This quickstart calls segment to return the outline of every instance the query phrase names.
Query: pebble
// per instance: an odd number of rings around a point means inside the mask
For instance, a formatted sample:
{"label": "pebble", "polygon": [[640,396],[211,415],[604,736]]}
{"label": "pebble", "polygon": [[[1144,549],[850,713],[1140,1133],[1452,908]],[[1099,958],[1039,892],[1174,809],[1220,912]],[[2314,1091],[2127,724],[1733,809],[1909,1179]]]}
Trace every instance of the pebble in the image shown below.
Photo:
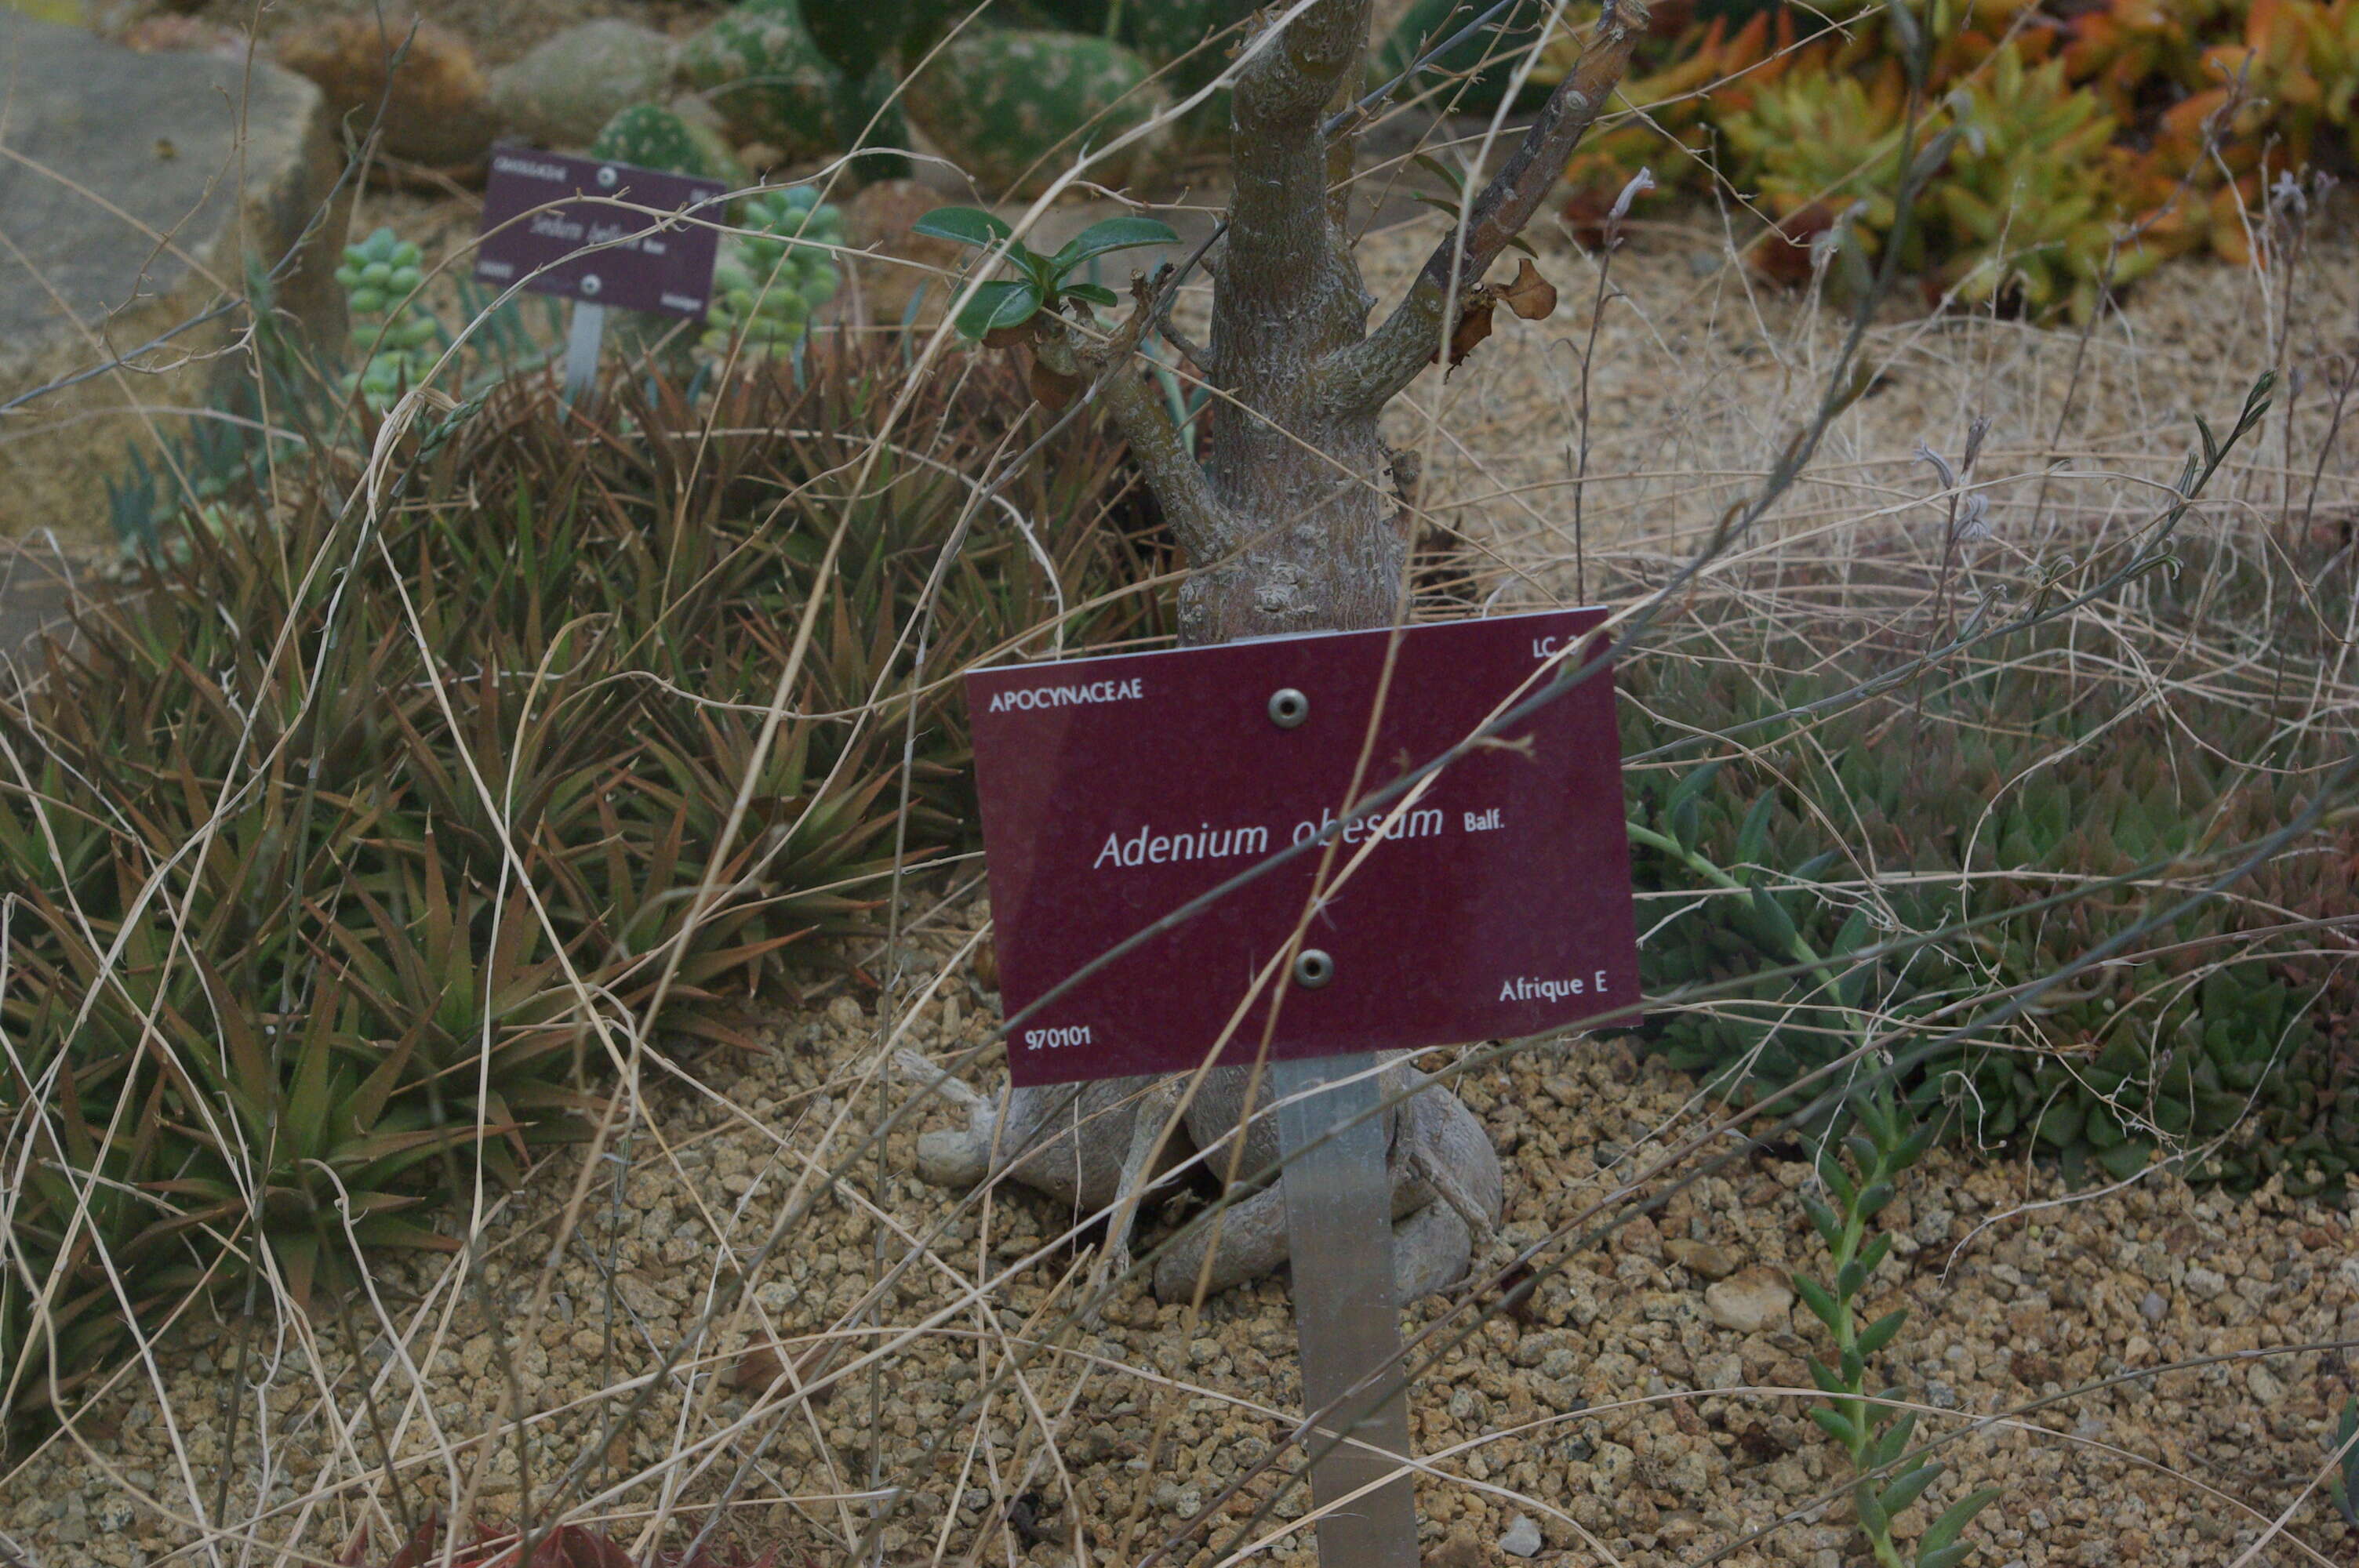
{"label": "pebble", "polygon": [[1705,1305],[1712,1321],[1734,1332],[1748,1334],[1788,1326],[1795,1294],[1785,1278],[1775,1271],[1756,1266],[1711,1286],[1705,1292]]}
{"label": "pebble", "polygon": [[1544,1545],[1539,1527],[1527,1515],[1516,1514],[1498,1539],[1497,1544],[1502,1552],[1519,1558],[1527,1558],[1536,1554]]}
{"label": "pebble", "polygon": [[2160,1324],[2168,1313],[2168,1303],[2159,1292],[2149,1290],[2141,1299],[2139,1308],[2142,1316],[2150,1324]]}
{"label": "pebble", "polygon": [[1664,1242],[1664,1252],[1673,1261],[1709,1281],[1721,1281],[1736,1272],[1743,1265],[1743,1257],[1732,1249],[1681,1238]]}

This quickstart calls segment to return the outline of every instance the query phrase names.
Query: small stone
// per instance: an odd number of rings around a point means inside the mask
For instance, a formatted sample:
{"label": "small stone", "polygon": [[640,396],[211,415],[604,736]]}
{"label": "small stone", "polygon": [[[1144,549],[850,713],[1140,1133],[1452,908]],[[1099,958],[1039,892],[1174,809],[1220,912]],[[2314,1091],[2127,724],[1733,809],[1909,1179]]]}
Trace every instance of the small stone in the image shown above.
{"label": "small stone", "polygon": [[1755,1267],[1711,1286],[1705,1292],[1706,1312],[1714,1323],[1734,1332],[1749,1334],[1787,1326],[1794,1296],[1791,1287],[1783,1277],[1767,1268]]}
{"label": "small stone", "polygon": [[1602,1498],[1616,1498],[1622,1493],[1636,1469],[1636,1456],[1634,1450],[1618,1443],[1608,1442],[1599,1445],[1590,1464],[1589,1486],[1593,1494]]}
{"label": "small stone", "polygon": [[1723,1280],[1737,1271],[1743,1265],[1743,1258],[1733,1249],[1710,1243],[1683,1238],[1676,1238],[1664,1242],[1664,1251],[1670,1260],[1712,1281]]}
{"label": "small stone", "polygon": [[2204,1301],[2215,1300],[2227,1290],[2227,1281],[2224,1276],[2210,1269],[2196,1267],[2188,1269],[2184,1283],[2190,1293]]}
{"label": "small stone", "polygon": [[2287,1390],[2285,1385],[2266,1365],[2256,1363],[2249,1370],[2246,1377],[2247,1386],[2256,1400],[2265,1406],[2274,1406],[2284,1400]]}
{"label": "small stone", "polygon": [[1516,1557],[1527,1558],[1533,1556],[1541,1549],[1543,1542],[1538,1526],[1526,1515],[1516,1514],[1499,1538],[1497,1543],[1501,1551]]}
{"label": "small stone", "polygon": [[1716,1357],[1709,1357],[1698,1363],[1697,1371],[1701,1386],[1709,1390],[1733,1390],[1743,1386],[1745,1382],[1742,1355],[1732,1352]]}
{"label": "small stone", "polygon": [[1462,1529],[1454,1532],[1440,1546],[1425,1557],[1425,1568],[1483,1568],[1489,1559],[1475,1536]]}
{"label": "small stone", "polygon": [[2150,1324],[2159,1324],[2168,1314],[2168,1301],[2159,1292],[2150,1290],[2140,1299],[2139,1309],[2142,1316]]}

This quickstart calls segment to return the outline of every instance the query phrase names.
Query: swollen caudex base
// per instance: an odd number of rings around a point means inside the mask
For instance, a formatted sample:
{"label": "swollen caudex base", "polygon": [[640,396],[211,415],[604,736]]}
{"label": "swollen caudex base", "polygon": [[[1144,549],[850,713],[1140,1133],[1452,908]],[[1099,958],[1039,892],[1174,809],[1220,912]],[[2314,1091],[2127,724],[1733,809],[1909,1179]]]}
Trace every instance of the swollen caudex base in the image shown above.
{"label": "swollen caudex base", "polygon": [[[919,1140],[917,1169],[922,1179],[938,1185],[968,1189],[997,1175],[1010,1176],[1084,1215],[1104,1210],[1121,1217],[1182,1161],[1199,1150],[1212,1151],[1202,1163],[1219,1176],[1232,1162],[1226,1141],[1241,1118],[1247,1070],[1223,1067],[1207,1076],[1169,1148],[1152,1148],[1182,1080],[1137,1077],[1013,1089],[1002,1104],[942,1076],[923,1059],[905,1051],[900,1064],[968,1109],[968,1127],[928,1132]],[[1465,1275],[1476,1241],[1487,1239],[1502,1211],[1505,1188],[1497,1158],[1479,1121],[1454,1095],[1397,1061],[1386,1071],[1388,1172],[1392,1179],[1396,1299],[1405,1303],[1446,1288]],[[1271,1272],[1287,1262],[1287,1223],[1282,1188],[1273,1183],[1239,1198],[1214,1227],[1202,1224],[1158,1260],[1153,1281],[1158,1299],[1185,1299],[1202,1275],[1214,1292]],[[1275,1117],[1264,1114],[1251,1123],[1240,1170],[1249,1175],[1269,1171],[1278,1161]],[[1109,1236],[1109,1256],[1127,1267],[1127,1234]],[[1203,1249],[1217,1235],[1217,1246],[1206,1273]]]}

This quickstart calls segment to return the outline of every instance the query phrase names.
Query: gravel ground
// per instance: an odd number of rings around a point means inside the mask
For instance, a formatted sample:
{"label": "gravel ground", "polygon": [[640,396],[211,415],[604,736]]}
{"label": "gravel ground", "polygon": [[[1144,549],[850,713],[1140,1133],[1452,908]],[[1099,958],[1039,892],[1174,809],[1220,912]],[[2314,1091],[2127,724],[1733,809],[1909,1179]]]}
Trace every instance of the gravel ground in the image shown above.
{"label": "gravel ground", "polygon": [[[1015,1343],[1059,1320],[1091,1255],[1051,1245],[1069,1217],[1020,1189],[968,1212],[912,1175],[909,1132],[888,1140],[881,1208],[867,1203],[873,1160],[757,1263],[797,1177],[848,1151],[875,1116],[878,1022],[845,995],[767,1026],[762,1050],[710,1057],[651,1085],[622,1161],[600,1161],[538,1309],[534,1299],[582,1167],[569,1154],[484,1217],[479,1265],[386,1270],[377,1306],[353,1306],[376,1406],[360,1396],[337,1314],[257,1315],[250,1347],[230,1323],[191,1322],[158,1346],[154,1374],[125,1388],[0,1480],[0,1521],[41,1568],[197,1562],[195,1519],[224,1519],[212,1561],[333,1561],[360,1526],[472,1496],[473,1517],[505,1519],[578,1462],[577,1514],[679,1541],[743,1465],[731,1527],[838,1563],[869,1474],[872,1396],[881,1477],[915,1483],[884,1559],[1068,1562],[1077,1530],[1096,1561],[1125,1563],[1212,1505],[1223,1484],[1277,1439],[1298,1396],[1286,1289],[1269,1281],[1213,1299],[1198,1323],[1131,1290],[973,1422],[951,1420]],[[1934,1502],[1986,1481],[2006,1493],[1977,1527],[1989,1565],[2227,1563],[2283,1513],[2284,1531],[2252,1562],[2350,1563],[2359,1544],[2310,1486],[2350,1375],[2339,1354],[2291,1347],[2359,1336],[2359,1259],[2351,1213],[2324,1202],[2193,1192],[2164,1177],[2071,1202],[2039,1169],[1940,1152],[1914,1173],[1889,1216],[1899,1236],[1868,1309],[1912,1308],[1885,1370],[1936,1433],[1961,1433]],[[1831,1568],[1864,1560],[1836,1503],[1843,1461],[1805,1416],[1814,1326],[1778,1280],[1812,1261],[1800,1162],[1756,1154],[1702,1182],[1548,1281],[1523,1323],[1498,1318],[1423,1375],[1413,1393],[1415,1441],[1438,1471],[1419,1490],[1435,1563],[1504,1562],[1502,1541],[1567,1564],[1693,1563],[1798,1509],[1799,1517],[1723,1561]],[[1566,1227],[1695,1124],[1694,1085],[1610,1041],[1538,1049],[1464,1086],[1506,1161],[1511,1243]],[[940,1057],[984,1039],[990,999],[961,975],[909,1021],[901,1042]],[[871,1341],[880,1318],[893,1351],[816,1402],[788,1400],[786,1384],[821,1374],[827,1346]],[[744,1270],[754,1323],[727,1322],[664,1368],[720,1278]],[[937,1224],[945,1227],[877,1308],[860,1307],[886,1260]],[[777,1335],[794,1374],[757,1400],[743,1353]],[[232,1450],[223,1424],[223,1369],[245,1357],[250,1384]],[[1029,1548],[992,1504],[1034,1491]],[[523,1454],[502,1407],[510,1372],[527,1422]],[[981,1271],[1014,1270],[984,1303],[964,1294]],[[401,1457],[399,1498],[385,1488],[384,1442]],[[1433,1301],[1403,1314],[1411,1333],[1442,1314]],[[754,1383],[779,1380],[781,1362],[755,1357]],[[634,1419],[618,1419],[634,1389],[656,1390]],[[1270,1554],[1308,1562],[1299,1531]],[[1245,1504],[1212,1526],[1225,1541]]]}
{"label": "gravel ground", "polygon": [[[1919,440],[1956,460],[1973,417],[1993,422],[1979,470],[1995,528],[2019,539],[2064,520],[2094,529],[2146,518],[2197,440],[2196,416],[2226,429],[2259,373],[2278,371],[2277,406],[2206,497],[2216,512],[2271,517],[2301,506],[2323,449],[2319,508],[2359,505],[2347,438],[2330,437],[2333,351],[2359,308],[2359,210],[2347,200],[2317,219],[2299,265],[2271,277],[2205,261],[2179,262],[2143,281],[2091,333],[1967,312],[1928,315],[1911,290],[1887,304],[1865,336],[1860,361],[1876,373],[1872,389],[1832,425],[1810,470],[1770,516],[1780,534],[1818,530],[1836,556],[1897,526],[1937,534],[1938,514],[1916,504],[1938,485],[1915,451]],[[1822,398],[1849,319],[1845,311],[1749,278],[1708,213],[1645,226],[1610,261],[1608,303],[1595,308],[1600,267],[1551,217],[1531,230],[1539,268],[1561,292],[1557,313],[1543,323],[1507,322],[1451,378],[1424,377],[1390,411],[1390,439],[1421,452],[1427,514],[1475,539],[1545,596],[1562,593],[1575,547],[1574,479],[1583,473],[1582,545],[1658,559],[1692,551],[1732,504],[1747,498]],[[1373,293],[1388,300],[1433,247],[1441,222],[1430,212],[1372,233],[1361,257]],[[1582,365],[1590,359],[1588,458],[1582,465]]]}

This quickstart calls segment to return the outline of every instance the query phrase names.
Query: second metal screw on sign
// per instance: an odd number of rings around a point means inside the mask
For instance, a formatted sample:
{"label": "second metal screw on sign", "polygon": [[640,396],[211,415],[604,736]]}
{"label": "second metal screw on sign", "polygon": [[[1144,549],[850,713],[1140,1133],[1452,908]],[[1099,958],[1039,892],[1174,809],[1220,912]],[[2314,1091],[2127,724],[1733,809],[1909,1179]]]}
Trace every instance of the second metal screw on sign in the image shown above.
{"label": "second metal screw on sign", "polygon": [[1274,692],[1268,700],[1267,710],[1271,720],[1282,729],[1297,728],[1307,719],[1310,706],[1307,696],[1299,689],[1288,687]]}

